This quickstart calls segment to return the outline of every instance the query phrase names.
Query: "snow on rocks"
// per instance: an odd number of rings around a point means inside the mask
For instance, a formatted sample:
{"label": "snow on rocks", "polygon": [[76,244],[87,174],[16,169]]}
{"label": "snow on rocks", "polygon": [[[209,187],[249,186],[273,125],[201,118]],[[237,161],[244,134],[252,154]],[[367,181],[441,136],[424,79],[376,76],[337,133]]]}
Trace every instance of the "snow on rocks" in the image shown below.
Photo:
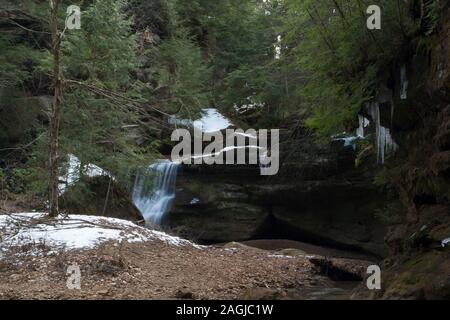
{"label": "snow on rocks", "polygon": [[63,249],[69,250],[80,249],[92,249],[105,242],[112,241],[120,242],[125,241],[130,243],[143,242],[160,241],[172,246],[193,246],[197,248],[202,248],[189,241],[160,232],[141,227],[129,221],[105,217],[78,215],[59,216],[57,219],[50,219],[43,213],[22,213],[14,214],[0,215],[0,253],[8,250],[8,248],[27,245],[39,244],[44,245],[52,250]]}
{"label": "snow on rocks", "polygon": [[110,177],[114,180],[116,179],[108,172],[98,166],[94,164],[88,164],[84,166],[81,171],[81,162],[79,158],[72,154],[68,154],[68,159],[66,171],[65,175],[59,177],[59,194],[61,195],[65,193],[69,187],[75,185],[80,179],[81,174],[85,175],[89,177],[106,176]]}
{"label": "snow on rocks", "polygon": [[232,124],[229,119],[223,116],[217,109],[213,108],[207,108],[202,110],[202,117],[198,120],[194,121],[193,125],[199,129],[206,133],[210,133],[220,131],[229,128]]}
{"label": "snow on rocks", "polygon": [[206,108],[202,110],[202,115],[200,119],[194,121],[187,119],[181,119],[177,116],[173,115],[169,117],[169,124],[176,125],[174,126],[180,125],[188,127],[194,127],[206,133],[210,133],[220,131],[228,128],[232,125],[231,121],[220,113],[217,109],[213,108]]}

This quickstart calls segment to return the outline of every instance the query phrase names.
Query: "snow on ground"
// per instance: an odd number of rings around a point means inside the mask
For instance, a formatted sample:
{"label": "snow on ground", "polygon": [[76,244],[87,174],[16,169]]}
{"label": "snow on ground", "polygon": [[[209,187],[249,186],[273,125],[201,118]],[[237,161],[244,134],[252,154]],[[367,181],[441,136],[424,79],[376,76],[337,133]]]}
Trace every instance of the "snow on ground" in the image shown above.
{"label": "snow on ground", "polygon": [[193,246],[201,249],[201,247],[180,238],[171,236],[165,233],[144,228],[128,221],[112,218],[94,216],[76,215],[61,216],[55,219],[47,219],[45,213],[22,213],[18,214],[0,215],[0,251],[6,251],[10,247],[38,244],[44,245],[52,250],[55,249],[64,249],[68,250],[79,249],[91,249],[105,242],[110,241],[145,242],[159,240],[170,245],[177,246]]}

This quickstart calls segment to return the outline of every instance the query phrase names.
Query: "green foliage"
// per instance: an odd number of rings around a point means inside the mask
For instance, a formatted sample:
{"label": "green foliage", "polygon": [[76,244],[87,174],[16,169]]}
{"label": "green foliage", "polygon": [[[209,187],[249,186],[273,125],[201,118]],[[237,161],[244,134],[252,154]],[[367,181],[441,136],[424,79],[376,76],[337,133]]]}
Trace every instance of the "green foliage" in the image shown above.
{"label": "green foliage", "polygon": [[401,204],[402,203],[396,202],[392,202],[394,203],[389,203],[385,206],[381,208],[375,210],[374,214],[375,218],[379,220],[381,222],[386,225],[392,225],[399,224],[403,222],[404,214],[403,216],[404,209]]}
{"label": "green foliage", "polygon": [[136,152],[137,147],[130,132],[122,128],[128,125],[138,123],[138,117],[137,106],[128,104],[130,99],[139,100],[139,84],[132,77],[132,72],[139,67],[137,53],[137,38],[132,32],[132,22],[123,12],[124,1],[106,0],[97,0],[83,10],[81,30],[72,30],[68,31],[62,42],[62,65],[64,78],[77,81],[76,85],[69,82],[65,87],[64,94],[63,114],[61,128],[61,142],[62,154],[74,154],[84,163],[94,163],[114,174],[118,179],[122,177],[126,180],[132,166],[142,160]]}
{"label": "green foliage", "polygon": [[63,63],[66,77],[70,79],[78,78],[111,90],[119,90],[130,84],[130,74],[138,65],[136,54],[137,50],[136,36],[132,34],[131,21],[121,12],[125,1],[107,0],[100,0],[83,10],[82,30],[69,31],[63,42]]}
{"label": "green foliage", "polygon": [[433,45],[433,39],[431,36],[436,30],[439,23],[441,17],[440,12],[440,0],[423,0],[423,6],[420,10],[423,14],[421,23],[420,32],[417,42],[417,47],[416,49],[419,54],[428,55],[432,49]]}
{"label": "green foliage", "polygon": [[[141,84],[133,78],[134,71],[139,67],[137,37],[132,31],[132,20],[124,14],[123,7],[126,1],[104,0],[97,0],[85,2],[62,1],[60,8],[60,21],[59,30],[63,31],[61,59],[62,75],[65,80],[63,96],[63,111],[60,138],[60,159],[63,164],[67,154],[75,154],[84,163],[94,163],[110,171],[118,179],[127,180],[133,167],[152,157],[142,154],[135,141],[135,133],[123,127],[139,123],[141,94]],[[48,17],[49,4],[27,0],[27,6],[22,9],[37,22],[33,26],[33,33],[17,27],[18,32],[10,39],[0,34],[0,42],[8,44],[1,59],[8,59],[7,64],[0,60],[0,79],[8,79],[8,84],[15,86],[22,84],[25,90],[36,90],[32,82],[36,78],[47,82],[46,87],[39,88],[38,95],[52,95],[50,79],[47,77],[52,73],[53,63],[49,48]],[[28,103],[22,92],[20,99],[13,97],[11,103],[2,97],[2,111],[6,111],[9,106],[18,106],[16,111],[8,114],[9,119],[13,114],[19,116],[23,107],[33,112],[24,113],[26,121],[18,121],[19,138],[12,142],[22,142],[28,146],[22,152],[26,155],[27,165],[34,172],[28,176],[35,180],[27,183],[27,187],[36,193],[46,193],[48,147],[46,139],[32,140],[42,128],[36,123],[39,113],[46,114],[49,107],[41,104],[37,110],[30,108],[31,104],[37,97],[30,98]],[[67,5],[78,4],[82,7],[82,30],[63,30]],[[43,43],[29,38],[37,34],[47,40]],[[15,137],[8,131],[4,131],[10,140]],[[9,69],[16,79],[9,78]],[[132,98],[138,103],[129,103]]]}
{"label": "green foliage", "polygon": [[207,106],[210,99],[210,94],[207,88],[210,80],[210,70],[202,60],[201,50],[184,34],[179,34],[163,42],[158,46],[151,48],[147,53],[150,57],[149,61],[152,66],[151,71],[151,77],[157,85],[154,89],[154,94],[147,98],[156,104],[161,109],[171,114],[180,113],[183,115],[195,120],[194,115],[198,114],[199,110]]}
{"label": "green foliage", "polygon": [[0,197],[3,199],[7,199],[16,195],[20,195],[31,196],[36,194],[36,189],[34,185],[37,177],[35,168],[27,166],[21,166],[8,170],[0,169]]}
{"label": "green foliage", "polygon": [[[360,0],[356,1],[301,1],[289,0],[285,2],[287,10],[286,22],[283,30],[294,58],[291,67],[300,68],[308,80],[298,93],[298,97],[309,107],[311,116],[308,125],[326,137],[345,130],[345,125],[353,121],[363,102],[371,98],[375,94],[373,90],[383,77],[382,70],[392,63],[402,50],[407,38],[415,32],[416,27],[409,18],[407,5],[389,0],[381,0],[368,2]],[[366,26],[367,15],[365,11],[369,4],[379,5],[382,10],[382,31],[369,31]]]}
{"label": "green foliage", "polygon": [[[35,69],[39,64],[45,53],[39,46],[42,40],[46,36],[40,29],[38,19],[33,15],[38,8],[42,9],[42,5],[29,0],[23,0],[24,3],[16,4],[3,4],[1,10],[5,7],[19,10],[27,6],[28,9],[23,11],[29,12],[29,15],[20,16],[22,24],[27,23],[27,27],[8,20],[8,14],[0,16],[0,23],[7,23],[1,27],[3,29],[0,33],[0,90],[5,87],[12,88],[20,85],[22,86],[33,78]],[[27,32],[26,29],[37,31],[35,32]]]}
{"label": "green foliage", "polygon": [[[419,23],[411,18],[409,3],[387,0],[368,1],[364,0],[350,1],[298,0],[274,1],[242,1],[228,0],[219,2],[204,0],[197,0],[188,2],[174,2],[180,22],[203,48],[213,68],[214,97],[217,104],[229,113],[234,111],[233,107],[248,104],[250,99],[263,105],[260,111],[260,124],[273,124],[292,114],[307,116],[307,125],[322,137],[329,137],[339,132],[345,131],[355,123],[356,115],[362,105],[376,94],[377,85],[385,80],[388,69],[406,49],[411,37],[415,36],[420,27]],[[376,4],[382,8],[382,30],[368,31],[366,24],[368,16],[366,12],[367,6]],[[275,45],[281,48],[280,59],[275,59]],[[435,12],[434,2],[430,0],[428,13]],[[281,43],[276,42],[280,35]]]}
{"label": "green foliage", "polygon": [[175,15],[173,7],[173,1],[161,0],[154,0],[150,1],[146,0],[129,0],[126,6],[127,11],[134,17],[134,28],[141,31],[145,30],[147,27],[154,34],[158,35],[159,38],[164,39],[168,38],[176,31],[175,20]]}
{"label": "green foliage", "polygon": [[374,185],[384,189],[385,188],[389,187],[391,183],[390,174],[390,173],[387,168],[383,168],[374,178]]}
{"label": "green foliage", "polygon": [[[73,153],[84,163],[94,163],[106,169],[119,179],[128,180],[131,169],[155,158],[162,142],[151,133],[162,129],[165,120],[160,114],[175,114],[194,119],[203,107],[213,104],[231,114],[237,106],[258,104],[258,126],[273,127],[292,115],[306,117],[308,126],[325,139],[353,126],[361,105],[376,95],[376,88],[413,38],[420,34],[418,49],[427,52],[430,46],[429,36],[435,32],[439,19],[439,0],[426,0],[423,21],[412,21],[408,2],[387,0],[329,0],[224,0],[220,1],[202,0],[101,0],[77,1],[63,0],[61,7],[59,29],[63,31],[67,5],[78,4],[82,9],[82,30],[65,30],[62,45],[62,72],[65,79],[61,136],[61,158]],[[36,95],[51,95],[51,78],[52,60],[48,27],[48,1],[25,0],[17,7],[31,17],[25,28],[16,26],[13,32],[0,32],[0,97],[4,103],[3,88],[20,87]],[[18,126],[17,131],[23,131],[19,139],[8,139],[14,136],[13,128],[3,126],[2,120],[15,118],[11,115],[1,118],[0,144],[30,141],[45,129],[47,119],[36,121],[37,111],[29,120],[31,130]],[[30,176],[45,176],[47,149],[44,139],[39,139],[28,152],[27,159],[35,170]],[[382,31],[369,31],[366,26],[366,8],[374,3],[382,8]],[[371,152],[368,144],[358,148],[361,152],[359,160]],[[146,144],[137,146],[136,136],[145,137]],[[282,53],[275,59],[276,46]],[[48,107],[41,107],[41,114],[48,112]],[[0,103],[4,115],[9,110]],[[378,176],[379,184],[383,185],[383,176]],[[21,100],[21,107],[29,106]]]}
{"label": "green foliage", "polygon": [[436,29],[437,28],[440,17],[440,1],[438,0],[424,0],[424,12],[423,33],[427,36],[431,35]]}
{"label": "green foliage", "polygon": [[[164,118],[154,122],[154,110],[161,110],[158,117],[163,113],[179,113],[193,117],[210,102],[211,71],[205,62],[202,51],[180,19],[176,7],[183,5],[174,0],[143,1],[139,0],[106,0],[76,1],[60,0],[59,30],[63,31],[61,47],[61,65],[64,82],[63,91],[63,110],[60,134],[60,161],[64,165],[68,154],[75,154],[83,164],[93,163],[107,170],[123,183],[129,182],[135,167],[147,164],[157,155],[161,142],[151,134],[163,127]],[[17,121],[24,126],[17,126],[16,130],[9,126],[30,104],[26,103],[23,89],[37,95],[53,95],[50,76],[53,66],[53,58],[50,52],[50,35],[48,23],[49,3],[35,0],[24,0],[23,4],[12,4],[12,8],[23,13],[22,25],[11,26],[14,32],[0,33],[0,84],[1,112],[7,115],[0,120],[8,120],[7,127],[0,121],[2,129],[0,136],[1,148],[22,142],[28,146],[22,151],[28,166],[35,171],[29,177],[34,177],[36,184],[27,184],[36,193],[45,192],[47,177],[47,161],[48,147],[46,138],[34,140],[48,125],[47,118],[36,121],[40,116],[49,113],[49,105],[35,104],[36,97],[29,100],[39,107],[31,113],[26,113],[27,121]],[[80,5],[82,12],[82,26],[80,30],[65,30],[66,8],[73,4]],[[14,88],[21,85],[23,90],[19,90],[18,98],[14,96],[9,102],[3,93],[6,86]],[[153,34],[152,43],[143,41],[146,30]],[[144,136],[147,142],[143,145],[137,145],[137,139]],[[15,113],[7,108],[18,106]],[[149,77],[139,77],[142,72]]]}
{"label": "green foliage", "polygon": [[169,114],[178,114],[182,117],[195,118],[210,102],[210,95],[211,71],[206,62],[202,51],[190,29],[182,23],[180,16],[182,12],[180,8],[185,6],[187,2],[181,2],[174,0],[162,0],[150,1],[133,0],[129,2],[128,9],[134,15],[135,27],[139,33],[140,40],[139,57],[140,65],[138,79],[142,81],[142,93],[147,102],[159,110]]}
{"label": "green foliage", "polygon": [[0,87],[12,87],[16,85],[24,83],[26,81],[31,79],[32,75],[33,67],[41,58],[41,52],[35,50],[17,41],[19,40],[7,34],[0,34]]}
{"label": "green foliage", "polygon": [[274,60],[274,45],[277,36],[274,27],[276,16],[265,15],[265,8],[270,5],[260,1],[251,1],[229,0],[219,1],[195,0],[193,1],[178,1],[175,7],[178,13],[180,24],[186,28],[195,40],[203,49],[204,55],[209,61],[212,67],[211,87],[216,104],[221,108],[229,113],[233,112],[233,106],[246,103],[246,98],[251,97],[255,100],[267,100],[264,94],[271,85],[270,63]]}
{"label": "green foliage", "polygon": [[367,139],[358,139],[356,143],[357,148],[356,149],[357,153],[355,161],[355,167],[359,167],[366,163],[367,159],[371,157],[372,156],[376,155],[376,149],[372,143]]}
{"label": "green foliage", "polygon": [[38,117],[40,115],[42,107],[38,98],[27,97],[25,93],[19,91],[13,88],[8,88],[0,92],[0,148],[14,147],[17,144],[25,144],[32,140],[39,124]]}
{"label": "green foliage", "polygon": [[93,200],[96,194],[90,189],[88,185],[84,179],[83,179],[71,187],[70,185],[70,191],[65,193],[63,200],[65,204],[70,204],[70,207],[75,208],[83,208],[83,204]]}

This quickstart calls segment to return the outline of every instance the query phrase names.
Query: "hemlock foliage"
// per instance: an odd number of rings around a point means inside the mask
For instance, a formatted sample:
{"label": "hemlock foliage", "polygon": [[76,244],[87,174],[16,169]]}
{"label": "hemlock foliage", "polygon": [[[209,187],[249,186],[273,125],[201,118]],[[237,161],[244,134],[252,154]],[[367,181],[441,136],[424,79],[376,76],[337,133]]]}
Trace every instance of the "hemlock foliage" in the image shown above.
{"label": "hemlock foliage", "polygon": [[[175,114],[185,118],[195,119],[202,108],[214,105],[231,116],[254,126],[273,127],[292,115],[306,118],[308,126],[322,137],[329,137],[354,126],[360,106],[375,95],[376,84],[387,79],[380,71],[396,63],[396,59],[408,50],[406,44],[415,43],[419,52],[429,50],[427,37],[433,33],[439,20],[439,1],[347,0],[189,0],[103,0],[69,1],[63,0],[59,15],[59,31],[64,30],[65,10],[70,4],[80,5],[82,12],[82,30],[65,30],[62,40],[61,63],[63,79],[63,112],[61,128],[61,155],[76,154],[83,163],[96,163],[124,181],[129,180],[130,168],[157,158],[168,116]],[[20,163],[34,170],[31,176],[43,176],[46,171],[48,115],[52,92],[52,62],[49,23],[49,2],[35,0],[15,1],[1,0],[0,5],[0,110],[4,115],[15,109],[17,119],[32,115],[26,122],[27,128],[16,128],[10,117],[1,117],[0,149],[18,148],[14,150],[0,150],[4,171],[12,163]],[[382,31],[366,29],[366,8],[374,3],[382,8]],[[236,110],[249,105],[255,107],[249,117]]]}

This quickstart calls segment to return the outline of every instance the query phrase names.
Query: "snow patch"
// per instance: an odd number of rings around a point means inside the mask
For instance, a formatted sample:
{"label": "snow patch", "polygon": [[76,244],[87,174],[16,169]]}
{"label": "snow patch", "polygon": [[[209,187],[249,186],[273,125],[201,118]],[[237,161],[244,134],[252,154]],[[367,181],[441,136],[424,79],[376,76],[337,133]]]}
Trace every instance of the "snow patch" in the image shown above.
{"label": "snow patch", "polygon": [[153,241],[158,240],[173,246],[192,246],[198,248],[202,248],[186,240],[171,236],[165,233],[141,227],[132,222],[119,219],[104,217],[80,215],[76,215],[60,216],[55,219],[49,219],[45,213],[21,213],[20,214],[0,215],[0,226],[1,236],[3,240],[0,244],[0,250],[5,251],[10,247],[21,246],[31,244],[43,244],[53,250],[62,249],[72,250],[77,249],[92,249],[105,242],[110,241],[137,243]]}
{"label": "snow patch", "polygon": [[190,205],[195,205],[200,203],[200,199],[195,197],[196,198],[194,198],[190,201]]}

